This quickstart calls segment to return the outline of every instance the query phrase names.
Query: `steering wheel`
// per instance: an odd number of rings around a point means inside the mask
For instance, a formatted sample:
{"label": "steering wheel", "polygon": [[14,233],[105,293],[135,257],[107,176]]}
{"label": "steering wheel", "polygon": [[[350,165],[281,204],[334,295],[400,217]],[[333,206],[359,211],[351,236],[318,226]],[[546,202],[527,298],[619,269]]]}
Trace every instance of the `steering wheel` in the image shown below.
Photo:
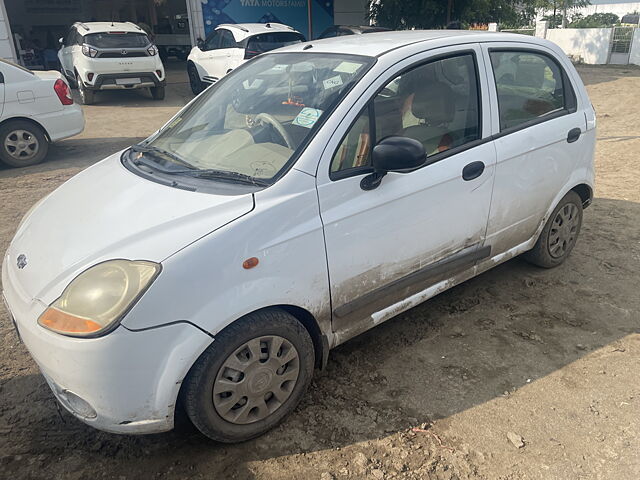
{"label": "steering wheel", "polygon": [[284,128],[281,123],[276,120],[272,115],[265,113],[261,113],[255,116],[255,121],[264,124],[268,124],[272,126],[282,138],[285,142],[287,147],[292,150],[295,150],[295,147],[291,138],[288,132]]}

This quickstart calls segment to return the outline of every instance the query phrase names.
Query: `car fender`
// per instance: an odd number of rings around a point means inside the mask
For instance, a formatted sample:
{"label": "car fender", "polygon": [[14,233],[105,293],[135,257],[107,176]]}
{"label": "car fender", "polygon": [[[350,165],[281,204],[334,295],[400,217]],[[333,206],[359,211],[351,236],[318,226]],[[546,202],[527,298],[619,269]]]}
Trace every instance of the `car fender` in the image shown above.
{"label": "car fender", "polygon": [[[314,177],[293,169],[273,186],[255,194],[256,206],[253,211],[195,242],[163,261],[163,271],[152,286],[124,320],[123,326],[133,329],[148,328],[177,321],[187,321],[214,336],[234,321],[256,310],[275,305],[289,305],[304,309],[315,318],[323,334],[331,336],[329,284],[322,224],[318,212],[318,203]],[[242,265],[244,261],[254,257],[258,259],[258,264],[252,269]]]}

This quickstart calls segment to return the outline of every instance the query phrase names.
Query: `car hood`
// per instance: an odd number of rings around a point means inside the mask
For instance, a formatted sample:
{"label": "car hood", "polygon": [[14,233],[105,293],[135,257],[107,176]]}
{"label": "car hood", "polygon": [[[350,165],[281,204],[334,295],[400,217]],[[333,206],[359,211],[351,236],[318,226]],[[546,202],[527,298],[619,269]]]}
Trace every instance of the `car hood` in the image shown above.
{"label": "car hood", "polygon": [[[25,218],[18,229],[5,258],[10,279],[26,299],[38,299],[48,304],[56,298],[73,278],[90,266],[105,260],[119,258],[160,262],[191,243],[252,210],[254,205],[252,193],[235,196],[193,192],[166,186],[144,179],[127,170],[121,163],[118,153],[76,175],[42,200]],[[19,267],[26,259],[26,265]]]}

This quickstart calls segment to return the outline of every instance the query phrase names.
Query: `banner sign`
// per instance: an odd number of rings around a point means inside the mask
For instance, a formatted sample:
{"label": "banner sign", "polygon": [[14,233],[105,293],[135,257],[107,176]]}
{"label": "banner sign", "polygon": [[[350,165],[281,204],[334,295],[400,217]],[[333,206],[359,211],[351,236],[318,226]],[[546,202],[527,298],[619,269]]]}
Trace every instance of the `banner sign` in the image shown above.
{"label": "banner sign", "polygon": [[309,1],[311,5],[312,38],[316,37],[326,28],[333,24],[333,7],[334,0],[201,0],[205,32],[207,36],[217,25],[225,23],[280,23],[291,26],[302,33],[307,37],[309,36]]}

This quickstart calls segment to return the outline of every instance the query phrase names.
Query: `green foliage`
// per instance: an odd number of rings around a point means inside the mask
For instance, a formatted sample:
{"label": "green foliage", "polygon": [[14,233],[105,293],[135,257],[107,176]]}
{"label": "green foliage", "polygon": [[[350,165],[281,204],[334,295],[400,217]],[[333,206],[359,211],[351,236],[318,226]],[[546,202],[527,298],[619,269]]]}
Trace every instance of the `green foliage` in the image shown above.
{"label": "green foliage", "polygon": [[596,14],[589,15],[585,17],[579,14],[573,16],[569,27],[574,28],[590,28],[609,27],[619,23],[620,21],[619,17],[612,13],[594,13]]}
{"label": "green foliage", "polygon": [[457,20],[464,24],[496,22],[514,27],[530,24],[534,15],[533,0],[457,0],[453,1],[441,0],[369,0],[370,17],[378,25],[394,29],[419,29],[442,28],[446,27],[448,6],[451,5],[451,20]]}

